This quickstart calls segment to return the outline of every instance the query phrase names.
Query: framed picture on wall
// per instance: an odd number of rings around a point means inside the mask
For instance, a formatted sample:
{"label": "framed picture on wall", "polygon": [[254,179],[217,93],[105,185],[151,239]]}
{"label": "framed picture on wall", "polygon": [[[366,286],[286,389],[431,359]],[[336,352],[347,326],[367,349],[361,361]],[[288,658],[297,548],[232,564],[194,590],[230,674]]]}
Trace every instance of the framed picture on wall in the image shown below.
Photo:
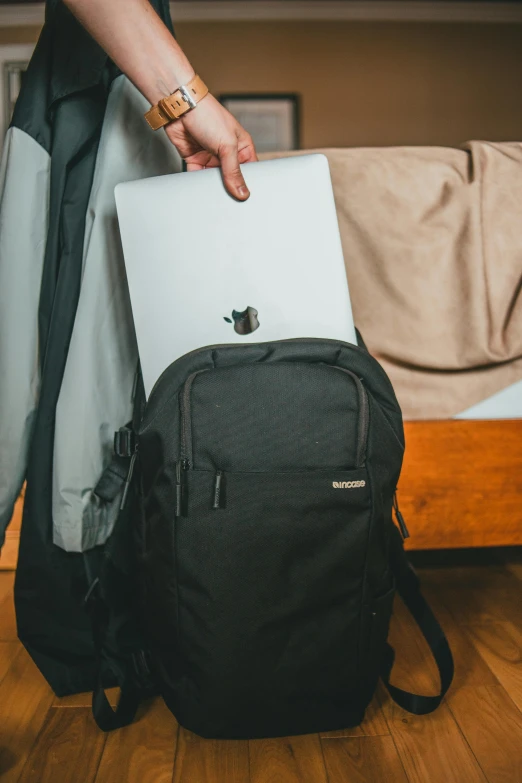
{"label": "framed picture on wall", "polygon": [[34,44],[0,45],[0,150],[3,144],[4,137],[10,122],[15,104],[22,84],[23,78],[34,49]]}
{"label": "framed picture on wall", "polygon": [[21,88],[23,77],[28,65],[28,61],[8,61],[3,63],[4,93],[4,116],[6,127],[11,119],[15,104]]}
{"label": "framed picture on wall", "polygon": [[252,136],[258,152],[275,152],[300,149],[300,102],[298,94],[271,94],[267,93],[251,94],[231,94],[220,95],[220,101]]}

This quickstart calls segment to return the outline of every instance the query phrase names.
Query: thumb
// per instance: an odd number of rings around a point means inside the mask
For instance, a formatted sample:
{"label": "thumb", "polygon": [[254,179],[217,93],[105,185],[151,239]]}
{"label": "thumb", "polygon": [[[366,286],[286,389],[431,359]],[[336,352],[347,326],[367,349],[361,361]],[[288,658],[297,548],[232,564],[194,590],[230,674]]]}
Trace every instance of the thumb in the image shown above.
{"label": "thumb", "polygon": [[239,200],[244,201],[249,198],[250,194],[239,165],[238,152],[238,145],[236,141],[235,143],[226,144],[221,147],[219,151],[219,155],[225,187],[230,195]]}

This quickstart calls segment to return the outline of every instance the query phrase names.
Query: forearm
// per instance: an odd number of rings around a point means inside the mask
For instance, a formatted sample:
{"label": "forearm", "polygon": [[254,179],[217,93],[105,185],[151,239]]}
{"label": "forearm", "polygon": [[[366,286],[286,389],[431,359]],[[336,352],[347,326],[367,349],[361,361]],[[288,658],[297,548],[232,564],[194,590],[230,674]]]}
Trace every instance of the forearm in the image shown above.
{"label": "forearm", "polygon": [[147,0],[64,0],[65,3],[116,64],[152,104],[174,91],[179,85],[187,83],[194,74],[194,70],[180,47]]}
{"label": "forearm", "polygon": [[[153,105],[172,93],[181,85],[188,84],[194,75],[194,69],[168,29],[158,16],[148,0],[64,0],[64,2],[110,57],[149,101]],[[255,148],[250,136],[235,119],[210,93],[200,100],[196,107],[182,115],[179,119],[166,125],[165,132],[186,162],[189,171],[221,166],[225,185],[230,194],[239,200],[247,200],[249,193],[239,164],[257,160]]]}

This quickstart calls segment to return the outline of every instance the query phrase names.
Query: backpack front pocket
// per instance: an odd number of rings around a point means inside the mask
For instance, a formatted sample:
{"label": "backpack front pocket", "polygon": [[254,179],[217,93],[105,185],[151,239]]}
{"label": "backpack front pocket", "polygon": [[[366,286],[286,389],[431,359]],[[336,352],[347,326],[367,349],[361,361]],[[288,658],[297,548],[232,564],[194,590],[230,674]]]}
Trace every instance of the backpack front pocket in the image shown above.
{"label": "backpack front pocket", "polygon": [[323,364],[281,363],[270,365],[261,364],[195,372],[186,381],[180,395],[180,442],[179,459],[185,466],[207,471],[217,466],[224,471],[258,471],[279,472],[333,468],[339,470],[362,467],[366,457],[368,425],[368,400],[362,381],[348,370]]}
{"label": "backpack front pocket", "polygon": [[187,470],[188,499],[186,515],[173,520],[178,567],[179,636],[181,651],[187,663],[185,673],[193,691],[192,702],[213,712],[222,711],[230,724],[251,699],[273,715],[298,708],[310,713],[322,714],[322,705],[338,703],[357,685],[360,602],[371,500],[365,469],[349,471],[226,472],[226,505],[215,507],[216,471]]}

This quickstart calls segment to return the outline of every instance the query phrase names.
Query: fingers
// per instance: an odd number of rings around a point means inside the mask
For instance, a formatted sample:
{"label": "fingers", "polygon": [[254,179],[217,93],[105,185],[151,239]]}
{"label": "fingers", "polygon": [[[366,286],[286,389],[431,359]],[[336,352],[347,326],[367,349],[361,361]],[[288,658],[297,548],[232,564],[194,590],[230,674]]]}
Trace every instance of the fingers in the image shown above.
{"label": "fingers", "polygon": [[203,99],[195,110],[186,114],[178,121],[166,127],[169,137],[185,159],[189,172],[221,165],[224,185],[230,195],[240,201],[246,201],[250,195],[239,164],[257,161],[255,146],[249,134],[211,94]]}
{"label": "fingers", "polygon": [[224,183],[227,190],[233,197],[241,201],[245,201],[250,195],[249,191],[240,168],[239,158],[238,141],[226,143],[219,148],[219,157],[221,162],[222,172]]}
{"label": "fingers", "polygon": [[197,171],[212,168],[216,168],[220,166],[220,162],[217,156],[209,154],[201,155],[188,156],[185,160],[187,167],[187,171]]}
{"label": "fingers", "polygon": [[238,140],[239,159],[239,163],[256,162],[258,158],[254,143],[252,138],[243,128]]}

